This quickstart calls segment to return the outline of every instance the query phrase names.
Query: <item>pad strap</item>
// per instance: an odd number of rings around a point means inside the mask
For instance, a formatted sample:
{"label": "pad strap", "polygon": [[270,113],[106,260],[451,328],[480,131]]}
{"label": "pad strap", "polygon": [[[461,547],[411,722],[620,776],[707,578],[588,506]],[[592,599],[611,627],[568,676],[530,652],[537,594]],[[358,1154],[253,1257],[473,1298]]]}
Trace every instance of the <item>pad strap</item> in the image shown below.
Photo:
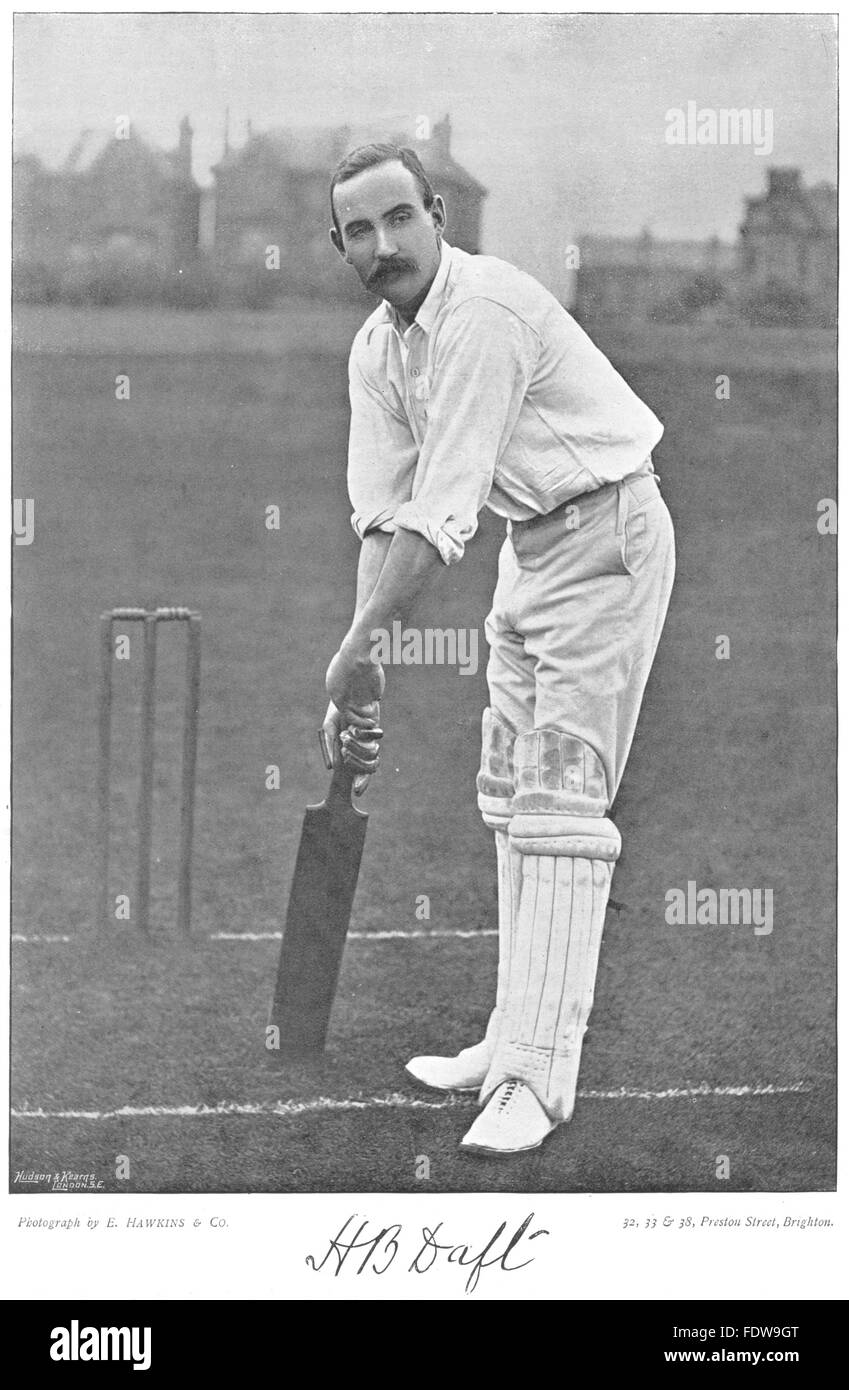
{"label": "pad strap", "polygon": [[527,815],[519,814],[510,819],[509,828],[513,849],[522,854],[565,856],[604,860],[615,863],[621,853],[621,836],[615,824],[608,817],[567,815]]}

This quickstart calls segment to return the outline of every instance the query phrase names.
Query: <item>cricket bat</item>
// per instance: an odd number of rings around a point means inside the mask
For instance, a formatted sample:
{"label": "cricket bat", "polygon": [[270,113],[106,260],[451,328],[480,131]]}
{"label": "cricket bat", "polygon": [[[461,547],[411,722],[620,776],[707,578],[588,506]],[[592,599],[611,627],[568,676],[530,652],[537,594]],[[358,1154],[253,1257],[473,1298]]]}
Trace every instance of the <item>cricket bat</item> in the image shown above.
{"label": "cricket bat", "polygon": [[323,1052],[336,989],[366,835],[368,815],[353,806],[351,798],[356,772],[344,763],[335,769],[325,801],[306,809],[285,922],[270,1021],[280,1032],[266,1037],[272,1057],[310,1056]]}

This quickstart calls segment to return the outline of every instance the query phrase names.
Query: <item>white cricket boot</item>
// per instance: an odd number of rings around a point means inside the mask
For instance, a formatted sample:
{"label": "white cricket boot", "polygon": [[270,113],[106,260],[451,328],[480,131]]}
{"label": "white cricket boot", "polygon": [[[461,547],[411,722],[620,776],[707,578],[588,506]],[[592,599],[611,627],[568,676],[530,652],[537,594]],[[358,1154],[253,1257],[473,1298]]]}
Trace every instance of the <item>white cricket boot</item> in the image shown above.
{"label": "white cricket boot", "polygon": [[519,1079],[512,1078],[503,1082],[497,1087],[461,1142],[461,1148],[466,1151],[496,1155],[509,1155],[537,1149],[557,1125],[557,1121],[551,1119],[528,1085]]}
{"label": "white cricket boot", "polygon": [[479,1091],[488,1072],[494,1047],[486,1037],[481,1042],[465,1049],[454,1057],[436,1056],[418,1056],[411,1059],[405,1069],[408,1074],[421,1084],[437,1091]]}

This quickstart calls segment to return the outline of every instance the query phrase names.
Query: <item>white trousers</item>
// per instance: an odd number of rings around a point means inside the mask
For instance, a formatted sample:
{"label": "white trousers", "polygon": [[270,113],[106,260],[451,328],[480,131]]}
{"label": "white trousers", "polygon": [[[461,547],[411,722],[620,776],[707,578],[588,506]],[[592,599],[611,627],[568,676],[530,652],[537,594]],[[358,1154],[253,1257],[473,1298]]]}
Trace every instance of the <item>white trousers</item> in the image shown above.
{"label": "white trousers", "polygon": [[498,581],[485,630],[491,650],[487,670],[491,712],[508,739],[518,737],[524,767],[509,800],[504,776],[485,785],[504,799],[480,798],[487,822],[495,828],[501,865],[499,902],[500,946],[498,999],[486,1034],[491,1063],[480,1097],[482,1101],[510,1075],[526,1080],[553,1118],[569,1119],[574,1101],[582,1039],[592,1002],[602,931],[619,834],[605,816],[619,786],[669,602],[675,566],[673,527],[654,473],[643,473],[584,496],[547,517],[513,525],[500,553]]}
{"label": "white trousers", "polygon": [[653,472],[612,484],[577,500],[577,515],[564,508],[532,522],[514,524],[500,551],[498,580],[485,630],[490,649],[487,674],[491,709],[514,734],[551,727],[579,737],[599,754],[606,772],[609,802],[614,798],[629,753],[646,684],[666,616],[674,574],[675,557],[672,522]]}

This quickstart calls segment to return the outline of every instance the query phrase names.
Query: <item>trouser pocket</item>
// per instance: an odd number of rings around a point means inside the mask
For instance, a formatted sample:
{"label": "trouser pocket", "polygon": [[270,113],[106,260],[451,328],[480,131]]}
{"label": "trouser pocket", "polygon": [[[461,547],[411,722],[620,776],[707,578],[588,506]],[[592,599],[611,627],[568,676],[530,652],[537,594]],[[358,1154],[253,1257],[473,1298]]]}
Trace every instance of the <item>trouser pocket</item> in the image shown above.
{"label": "trouser pocket", "polygon": [[620,555],[624,572],[632,576],[640,569],[656,546],[659,536],[668,523],[668,513],[662,497],[655,484],[649,497],[637,499],[630,492],[625,483],[623,489],[622,514],[620,520]]}

